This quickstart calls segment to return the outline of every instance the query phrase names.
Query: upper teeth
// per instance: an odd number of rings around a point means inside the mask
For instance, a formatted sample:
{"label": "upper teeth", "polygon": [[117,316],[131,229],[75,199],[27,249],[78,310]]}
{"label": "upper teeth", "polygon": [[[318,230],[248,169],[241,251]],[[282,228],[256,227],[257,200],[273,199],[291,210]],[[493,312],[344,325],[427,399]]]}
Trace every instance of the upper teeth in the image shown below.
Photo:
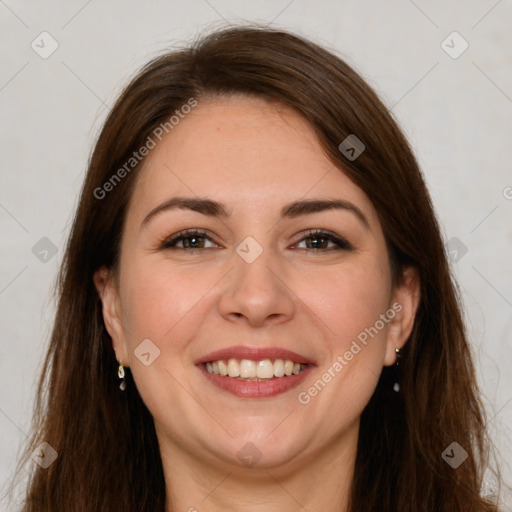
{"label": "upper teeth", "polygon": [[219,360],[206,363],[206,368],[209,373],[219,374],[223,376],[235,377],[251,379],[252,378],[259,378],[261,379],[294,375],[299,374],[306,366],[305,364],[295,363],[290,360],[277,359],[273,361],[269,359],[259,360],[258,361],[246,359],[239,360],[231,358],[227,362],[224,360]]}

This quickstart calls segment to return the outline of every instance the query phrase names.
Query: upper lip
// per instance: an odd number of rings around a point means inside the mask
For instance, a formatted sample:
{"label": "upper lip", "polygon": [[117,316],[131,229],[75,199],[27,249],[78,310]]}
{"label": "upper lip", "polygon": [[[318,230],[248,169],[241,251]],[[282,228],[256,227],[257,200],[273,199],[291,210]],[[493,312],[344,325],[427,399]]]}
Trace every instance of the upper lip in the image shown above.
{"label": "upper lip", "polygon": [[233,346],[212,352],[196,360],[195,365],[220,360],[226,360],[231,358],[240,360],[243,359],[248,359],[257,361],[267,359],[287,359],[291,360],[295,363],[309,364],[314,365],[314,361],[293,351],[276,347],[261,347],[239,346]]}

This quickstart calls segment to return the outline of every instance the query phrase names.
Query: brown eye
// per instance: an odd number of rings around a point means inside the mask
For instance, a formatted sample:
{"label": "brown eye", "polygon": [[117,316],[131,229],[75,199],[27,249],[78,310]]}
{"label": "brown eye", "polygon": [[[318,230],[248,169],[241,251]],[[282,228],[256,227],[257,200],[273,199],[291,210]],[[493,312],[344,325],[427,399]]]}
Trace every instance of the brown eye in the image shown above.
{"label": "brown eye", "polygon": [[347,250],[352,250],[353,248],[347,241],[329,232],[321,230],[316,230],[308,233],[306,237],[302,238],[299,243],[299,244],[306,240],[306,247],[302,247],[302,249],[316,251],[327,252],[333,250],[338,250],[342,249]]}
{"label": "brown eye", "polygon": [[205,246],[207,240],[211,242],[217,247],[218,247],[206,234],[204,231],[188,230],[176,234],[164,241],[160,248],[163,249],[180,249],[184,250],[205,249],[212,248]]}

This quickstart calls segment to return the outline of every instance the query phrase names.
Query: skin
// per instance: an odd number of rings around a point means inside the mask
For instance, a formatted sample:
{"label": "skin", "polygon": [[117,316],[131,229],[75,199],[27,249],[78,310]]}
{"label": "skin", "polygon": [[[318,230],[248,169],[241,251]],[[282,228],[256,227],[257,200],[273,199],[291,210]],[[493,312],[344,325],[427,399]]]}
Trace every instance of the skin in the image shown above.
{"label": "skin", "polygon": [[[375,210],[367,196],[323,154],[312,128],[291,109],[254,98],[236,96],[204,100],[151,151],[138,178],[127,214],[121,245],[120,267],[116,273],[102,267],[95,275],[95,284],[102,299],[104,320],[117,356],[132,371],[138,391],[153,416],[161,452],[167,488],[167,511],[251,511],[345,511],[354,468],[360,415],[372,395],[383,367],[395,363],[395,348],[404,346],[411,331],[419,297],[419,282],[414,268],[405,269],[403,284],[393,289],[384,236]],[[314,360],[317,366],[299,387],[273,398],[247,399],[236,397],[211,385],[193,363],[211,351],[235,345],[287,348]],[[306,405],[299,403],[298,394],[312,386],[350,346],[359,333],[376,322],[397,301],[403,309]],[[210,198],[225,204],[232,212],[229,218],[213,218],[194,211],[177,209],[162,211],[140,227],[149,212],[173,196]],[[368,227],[350,210],[332,209],[291,219],[280,219],[281,208],[290,201],[310,199],[343,199],[358,207],[367,219]],[[201,238],[197,249],[159,248],[162,241],[185,229],[204,229],[210,238]],[[354,250],[337,249],[329,242],[307,238],[307,229],[326,229],[347,240]],[[234,249],[249,235],[264,249],[261,255],[249,265]],[[147,367],[133,353],[144,339],[151,339],[161,354]],[[239,460],[237,454],[250,441],[262,455],[251,468]]]}

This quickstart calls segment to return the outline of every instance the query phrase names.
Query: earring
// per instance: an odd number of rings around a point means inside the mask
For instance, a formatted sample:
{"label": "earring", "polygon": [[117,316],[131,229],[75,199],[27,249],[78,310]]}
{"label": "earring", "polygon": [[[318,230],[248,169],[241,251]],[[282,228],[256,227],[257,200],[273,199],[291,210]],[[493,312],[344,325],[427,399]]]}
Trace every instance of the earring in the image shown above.
{"label": "earring", "polygon": [[399,359],[401,358],[400,349],[396,347],[395,348],[396,356],[395,371],[396,377],[396,381],[394,384],[393,389],[396,393],[400,391],[400,385],[398,381],[398,373]]}
{"label": "earring", "polygon": [[125,375],[125,372],[124,367],[122,364],[122,358],[121,360],[118,369],[118,376],[121,381],[119,385],[119,387],[123,392],[126,388],[126,383],[124,379]]}

